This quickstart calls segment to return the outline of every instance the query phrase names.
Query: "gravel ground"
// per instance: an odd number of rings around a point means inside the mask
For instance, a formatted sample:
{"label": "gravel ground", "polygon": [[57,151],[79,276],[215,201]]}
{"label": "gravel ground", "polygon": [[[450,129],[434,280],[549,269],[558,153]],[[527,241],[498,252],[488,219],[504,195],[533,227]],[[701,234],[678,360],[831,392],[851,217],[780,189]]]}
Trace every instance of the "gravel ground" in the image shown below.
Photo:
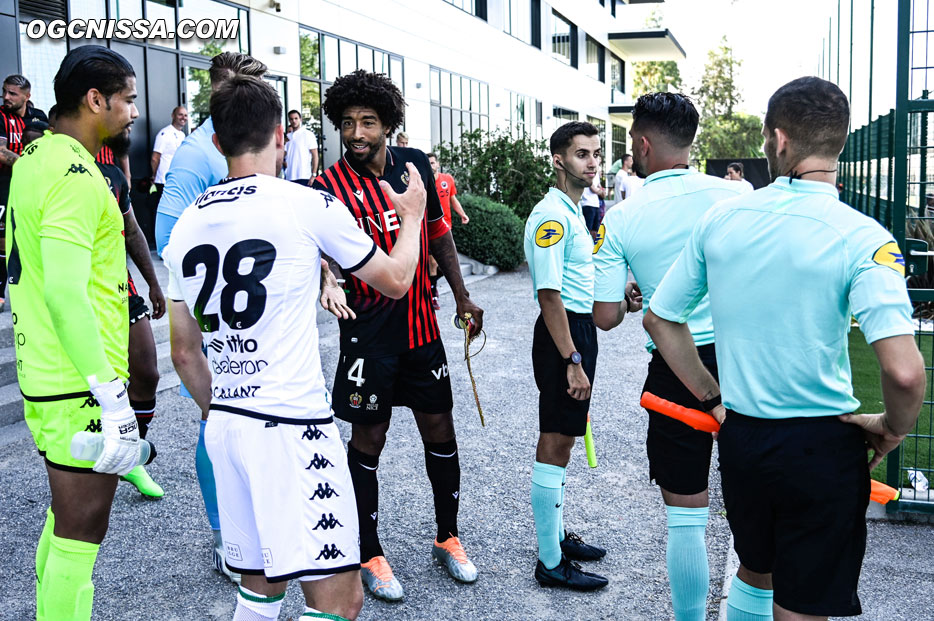
{"label": "gravel ground", "polygon": [[[610,578],[610,586],[598,593],[578,594],[540,588],[532,577],[537,549],[528,494],[537,432],[537,397],[530,361],[532,325],[538,309],[531,297],[527,270],[487,278],[470,286],[474,300],[486,309],[488,343],[473,364],[487,423],[482,429],[474,406],[459,333],[446,321],[454,309],[450,295],[442,296],[442,329],[451,368],[462,472],[460,535],[481,576],[475,585],[456,584],[429,556],[434,529],[430,487],[424,472],[424,453],[409,411],[397,409],[380,465],[382,544],[407,594],[404,603],[386,604],[368,595],[360,619],[433,619],[456,620],[505,619],[668,619],[671,615],[665,564],[665,515],[658,491],[649,482],[644,446],[646,416],[637,404],[648,360],[639,323],[628,318],[614,333],[603,334],[591,412],[600,468],[588,469],[582,443],[575,449],[569,470],[565,519],[569,528],[609,550],[607,558],[587,567]],[[169,391],[161,393],[151,437],[160,452],[150,471],[168,492],[162,501],[144,501],[128,483],[119,486],[110,527],[95,570],[95,619],[129,621],[158,618],[165,621],[231,619],[235,602],[235,587],[209,568],[211,544],[193,466],[199,419],[192,402]],[[23,620],[34,617],[33,553],[49,498],[42,465],[27,434],[0,450],[0,516],[0,546],[12,568],[0,598],[0,619]],[[866,619],[932,618],[922,603],[934,601],[934,537],[929,526],[872,522],[862,593]],[[723,513],[716,470],[711,474],[711,518],[707,534],[711,574],[708,619],[717,619],[730,535]],[[336,322],[320,324],[325,378],[333,378],[338,346]],[[298,619],[303,606],[297,584],[291,585],[280,617]],[[341,423],[345,441],[350,430]]]}

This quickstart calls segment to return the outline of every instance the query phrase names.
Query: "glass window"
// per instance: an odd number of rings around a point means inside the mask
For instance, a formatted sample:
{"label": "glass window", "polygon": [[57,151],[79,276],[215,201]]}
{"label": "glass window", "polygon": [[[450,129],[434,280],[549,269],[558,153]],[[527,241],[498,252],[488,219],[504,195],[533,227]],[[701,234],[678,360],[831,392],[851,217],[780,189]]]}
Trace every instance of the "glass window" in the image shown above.
{"label": "glass window", "polygon": [[287,96],[286,92],[287,86],[287,79],[283,76],[273,76],[266,74],[263,79],[273,87],[278,95],[282,106],[282,111],[281,122],[284,128],[288,125],[286,116],[289,109],[287,105]]}
{"label": "glass window", "polygon": [[445,2],[470,13],[475,15],[475,0],[444,0]]}
{"label": "glass window", "polygon": [[431,143],[433,148],[442,143],[459,143],[464,133],[484,127],[489,128],[488,116],[479,113],[481,109],[485,110],[486,106],[483,102],[488,93],[488,86],[476,80],[431,67],[430,73],[431,123]]}
{"label": "glass window", "polygon": [[373,72],[373,50],[363,46],[358,46],[357,51],[357,56],[358,68],[362,69],[369,72]]}
{"label": "glass window", "polygon": [[531,43],[531,0],[503,0],[504,20],[504,31],[509,34],[527,43]]}
{"label": "glass window", "polygon": [[301,110],[302,116],[305,126],[319,137],[322,135],[321,100],[321,85],[317,82],[306,80],[302,80],[302,93]]}
{"label": "glass window", "polygon": [[36,107],[46,112],[55,102],[53,79],[67,51],[66,39],[52,39],[46,36],[39,39],[32,39],[27,37],[25,32],[26,24],[20,22],[20,42],[22,58],[22,73],[31,81],[31,95],[30,99]]}
{"label": "glass window", "polygon": [[400,90],[403,90],[403,66],[402,59],[398,57],[391,57],[390,60],[389,71],[390,77],[394,83],[398,86]]}
{"label": "glass window", "polygon": [[432,102],[440,103],[440,72],[433,68],[430,72],[430,98]]}
{"label": "glass window", "polygon": [[586,38],[586,61],[583,69],[586,75],[596,80],[601,80],[600,69],[603,48],[598,42],[588,35]]}
{"label": "glass window", "polygon": [[104,0],[71,0],[70,5],[70,19],[102,19],[105,15],[105,4]]}
{"label": "glass window", "polygon": [[571,24],[557,13],[553,11],[552,18],[552,56],[556,59],[565,64],[572,65],[572,54],[571,50],[572,38],[572,28]]}
{"label": "glass window", "polygon": [[612,127],[612,142],[613,150],[612,159],[614,163],[617,159],[621,159],[626,152],[627,136],[627,130],[625,126],[613,124]]}
{"label": "glass window", "polygon": [[211,0],[186,0],[182,3],[175,0],[164,0],[173,6],[177,3],[178,7],[178,21],[190,19],[196,23],[208,20],[217,23],[222,20],[228,25],[235,23],[239,24],[235,37],[206,39],[195,37],[188,39],[179,39],[179,50],[211,57],[225,51],[248,53],[249,27],[248,11],[225,4]]}
{"label": "glass window", "polygon": [[325,35],[324,38],[324,80],[328,82],[333,82],[339,75],[338,56],[339,43],[337,38]]}
{"label": "glass window", "polygon": [[320,37],[318,33],[307,31],[301,31],[299,44],[300,48],[300,60],[301,74],[306,77],[315,78],[320,78]]}
{"label": "glass window", "polygon": [[488,85],[485,83],[481,83],[480,90],[480,114],[484,115],[488,114],[488,106],[489,102],[488,97]]}
{"label": "glass window", "polygon": [[384,52],[376,52],[374,60],[374,72],[388,74],[390,73],[390,62],[389,55]]}
{"label": "glass window", "polygon": [[587,121],[594,125],[597,129],[599,133],[601,151],[603,155],[603,160],[601,163],[601,169],[606,161],[606,147],[605,143],[606,133],[606,122],[600,118],[594,117],[587,115]]}
{"label": "glass window", "polygon": [[478,81],[472,79],[471,84],[471,111],[476,112],[480,112],[480,85]]}
{"label": "glass window", "polygon": [[357,45],[352,42],[344,40],[340,40],[340,68],[339,75],[346,75],[356,70],[357,66],[356,49]]}
{"label": "glass window", "polygon": [[112,19],[128,19],[133,20],[142,19],[143,13],[141,0],[110,0],[110,10]]}
{"label": "glass window", "polygon": [[452,108],[456,108],[460,109],[462,107],[461,92],[461,77],[456,75],[452,75],[452,83],[451,81],[452,89],[451,104]]}
{"label": "glass window", "polygon": [[443,143],[451,142],[452,138],[451,115],[451,111],[447,108],[443,108],[441,111],[441,138]]}
{"label": "glass window", "polygon": [[612,91],[612,101],[615,103],[622,101],[624,90],[624,66],[622,60],[615,56],[610,55],[610,83]]}
{"label": "glass window", "polygon": [[451,88],[450,90],[451,77],[448,72],[441,72],[441,105],[451,107]]}
{"label": "glass window", "polygon": [[[147,19],[151,22],[158,20],[163,20],[168,27],[172,28],[176,22],[175,9],[175,4],[176,0],[146,0],[146,7]],[[151,38],[146,41],[153,45],[175,49],[176,45],[176,39],[164,38]]]}

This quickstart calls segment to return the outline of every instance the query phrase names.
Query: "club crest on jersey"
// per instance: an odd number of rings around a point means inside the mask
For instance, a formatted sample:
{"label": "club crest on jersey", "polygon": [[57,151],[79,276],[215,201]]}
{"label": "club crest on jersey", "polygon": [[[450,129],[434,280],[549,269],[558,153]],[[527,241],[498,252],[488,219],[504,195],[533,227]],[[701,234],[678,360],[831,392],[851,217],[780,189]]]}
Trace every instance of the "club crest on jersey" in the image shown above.
{"label": "club crest on jersey", "polygon": [[536,231],[535,238],[536,245],[542,248],[547,248],[556,244],[564,237],[564,228],[562,224],[553,220],[549,220],[540,225]]}
{"label": "club crest on jersey", "polygon": [[597,234],[594,241],[594,245],[593,254],[597,254],[604,242],[605,238],[605,224],[600,224]]}
{"label": "club crest on jersey", "polygon": [[369,402],[367,405],[367,410],[371,411],[378,410],[379,407],[377,402],[378,398],[376,394],[371,394],[369,398]]}
{"label": "club crest on jersey", "polygon": [[442,180],[440,185],[442,189],[448,189],[449,185],[447,181]]}
{"label": "club crest on jersey", "polygon": [[354,393],[349,396],[349,403],[351,407],[355,408],[359,408],[361,405],[363,400],[362,396],[358,393]]}
{"label": "club crest on jersey", "polygon": [[402,173],[401,179],[404,185],[408,186],[410,179],[408,171],[407,170]]}
{"label": "club crest on jersey", "polygon": [[903,255],[899,248],[895,242],[889,242],[878,249],[873,256],[873,261],[880,265],[889,267],[897,272],[903,277],[905,274],[905,263]]}

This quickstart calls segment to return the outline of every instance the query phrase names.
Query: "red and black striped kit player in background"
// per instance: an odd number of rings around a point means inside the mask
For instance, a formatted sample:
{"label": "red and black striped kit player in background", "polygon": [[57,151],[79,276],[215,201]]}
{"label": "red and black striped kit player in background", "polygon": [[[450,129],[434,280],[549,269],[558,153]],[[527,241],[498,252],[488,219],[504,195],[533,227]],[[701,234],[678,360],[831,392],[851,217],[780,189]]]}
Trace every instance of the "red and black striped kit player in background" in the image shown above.
{"label": "red and black striped kit player in background", "polygon": [[23,152],[23,135],[31,88],[30,82],[22,75],[15,74],[6,77],[2,86],[2,107],[0,107],[0,121],[2,125],[0,136],[0,312],[5,308],[4,295],[7,277],[5,250],[5,216],[13,165]]}
{"label": "red and black striped kit player in background", "polygon": [[460,469],[452,414],[453,402],[448,367],[431,299],[429,256],[434,257],[451,286],[459,315],[472,314],[474,334],[481,330],[483,311],[471,301],[463,282],[449,225],[445,222],[428,159],[420,149],[387,146],[387,139],[403,124],[405,103],[400,91],[386,75],[357,71],[337,79],[326,93],[325,115],[340,133],[345,156],[315,179],[314,187],[334,194],[350,211],[361,228],[387,253],[392,249],[400,225],[393,206],[378,184],[385,179],[397,193],[405,191],[408,181],[407,162],[415,164],[427,191],[427,206],[421,234],[421,252],[413,284],[407,295],[399,300],[390,299],[349,274],[343,291],[332,274],[325,274],[331,285],[322,289],[322,305],[340,315],[340,352],[331,403],[336,416],[352,424],[352,436],[348,446],[348,460],[355,491],[360,525],[361,575],[374,596],[390,601],[403,599],[403,590],[387,562],[377,534],[378,502],[377,466],[389,426],[393,406],[411,407],[424,444],[427,475],[432,486],[438,531],[432,554],[460,582],[475,582],[478,571],[468,559],[458,537],[457,516],[460,491]]}

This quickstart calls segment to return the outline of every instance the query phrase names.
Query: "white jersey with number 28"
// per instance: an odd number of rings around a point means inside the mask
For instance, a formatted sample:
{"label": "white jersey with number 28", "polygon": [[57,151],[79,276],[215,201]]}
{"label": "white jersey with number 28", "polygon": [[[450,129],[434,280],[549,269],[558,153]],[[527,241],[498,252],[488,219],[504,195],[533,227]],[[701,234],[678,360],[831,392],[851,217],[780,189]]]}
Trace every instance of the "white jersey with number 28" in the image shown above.
{"label": "white jersey with number 28", "polygon": [[332,195],[263,174],[223,181],[207,189],[180,217],[162,256],[170,272],[169,298],[184,302],[200,326],[212,376],[212,408],[241,414],[292,419],[312,419],[330,416],[330,398],[321,371],[316,320],[320,283],[320,262],[322,251],[337,261],[345,272],[352,272],[367,262],[377,250],[372,240],[358,228],[346,207]]}

